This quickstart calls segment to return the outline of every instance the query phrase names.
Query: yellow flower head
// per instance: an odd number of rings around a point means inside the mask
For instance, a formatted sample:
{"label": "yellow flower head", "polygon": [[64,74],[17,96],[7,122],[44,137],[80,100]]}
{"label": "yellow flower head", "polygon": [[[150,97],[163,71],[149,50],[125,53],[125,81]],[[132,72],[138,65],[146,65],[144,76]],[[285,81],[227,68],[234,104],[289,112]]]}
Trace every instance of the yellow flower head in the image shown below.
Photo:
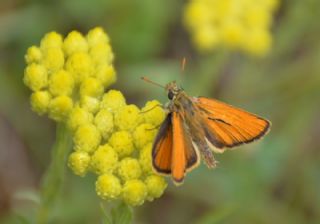
{"label": "yellow flower head", "polygon": [[135,127],[141,123],[142,119],[139,108],[137,106],[133,105],[127,105],[118,109],[117,113],[115,115],[114,124],[115,122],[115,127],[119,129],[120,130],[126,130],[130,131],[135,129]]}
{"label": "yellow flower head", "polygon": [[155,198],[159,198],[163,193],[167,186],[167,184],[164,178],[156,175],[151,175],[146,178],[145,183],[147,187],[148,193],[148,200],[151,201]]}
{"label": "yellow flower head", "polygon": [[51,96],[48,91],[38,91],[33,93],[32,92],[31,98],[30,98],[32,110],[36,112],[40,115],[45,114],[48,110],[49,104],[51,100]]}
{"label": "yellow flower head", "polygon": [[99,176],[96,182],[96,191],[97,193],[101,198],[106,200],[115,199],[119,197],[121,193],[122,187],[118,178],[115,176],[111,174],[104,174]]}
{"label": "yellow flower head", "polygon": [[107,173],[111,173],[114,171],[118,164],[118,155],[116,151],[111,147],[107,144],[106,144],[102,146],[101,146],[96,150],[92,156],[91,163],[91,167],[93,171],[99,175],[102,174]]}
{"label": "yellow flower head", "polygon": [[88,153],[83,151],[77,151],[71,153],[68,160],[68,165],[76,175],[81,176],[85,176],[88,170],[90,162],[90,158],[91,159]]}
{"label": "yellow flower head", "polygon": [[128,204],[133,206],[137,206],[143,204],[145,199],[146,199],[148,192],[146,185],[140,180],[128,180],[125,184],[122,191],[122,196],[124,201]]}
{"label": "yellow flower head", "polygon": [[74,132],[78,127],[82,125],[91,123],[93,120],[93,115],[88,111],[78,106],[76,107],[74,107],[70,113],[67,123],[68,126],[70,130]]}
{"label": "yellow flower head", "polygon": [[75,150],[82,151],[84,151],[90,153],[94,152],[99,145],[101,140],[101,136],[99,131],[95,125],[88,123],[89,124],[84,124],[78,127],[73,137],[74,145]]}
{"label": "yellow flower head", "polygon": [[[237,50],[241,50],[250,54],[259,56],[264,55],[268,52],[271,46],[271,37],[270,28],[272,24],[272,17],[274,12],[278,5],[279,0],[263,0],[259,1],[251,0],[222,0],[224,1],[214,0],[210,1],[206,0],[191,0],[186,6],[184,13],[184,24],[190,33],[195,46],[200,51],[205,52],[210,51],[220,46],[228,49]],[[251,37],[256,30],[262,31],[264,36]]]}
{"label": "yellow flower head", "polygon": [[112,112],[116,111],[117,110],[126,105],[126,101],[124,97],[120,91],[114,90],[110,90],[103,96],[101,104],[101,108],[106,109]]}
{"label": "yellow flower head", "polygon": [[98,176],[95,184],[97,196],[105,200],[122,200],[133,206],[142,205],[146,200],[150,201],[161,196],[167,185],[164,179],[153,172],[151,166],[151,147],[158,128],[165,116],[164,112],[158,101],[150,101],[140,110],[136,105],[126,105],[126,100],[120,91],[114,90],[107,91],[108,87],[116,81],[116,72],[112,63],[114,57],[108,36],[101,27],[93,28],[86,36],[74,30],[65,37],[55,32],[51,32],[45,35],[41,41],[40,46],[33,46],[28,49],[25,58],[27,64],[23,80],[32,93],[30,98],[32,109],[39,114],[47,114],[49,118],[65,124],[69,129],[73,140],[73,151],[68,158],[68,165],[75,175],[84,176],[89,172],[93,173]]}
{"label": "yellow flower head", "polygon": [[130,157],[126,158],[125,158],[120,161],[118,169],[118,173],[121,178],[124,182],[128,180],[134,179],[138,179],[141,175],[141,170],[140,165],[137,159],[129,158]]}
{"label": "yellow flower head", "polygon": [[128,156],[132,155],[131,154],[134,150],[133,140],[131,135],[129,132],[125,131],[119,131],[113,133],[109,140],[109,143],[115,150],[119,155],[121,157]]}

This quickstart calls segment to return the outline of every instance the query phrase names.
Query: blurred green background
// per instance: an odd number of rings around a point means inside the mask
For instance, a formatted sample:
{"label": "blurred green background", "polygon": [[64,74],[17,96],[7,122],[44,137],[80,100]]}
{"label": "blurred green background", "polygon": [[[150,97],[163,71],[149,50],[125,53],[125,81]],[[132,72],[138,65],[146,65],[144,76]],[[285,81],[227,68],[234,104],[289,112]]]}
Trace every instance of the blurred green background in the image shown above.
{"label": "blurred green background", "polygon": [[[157,99],[164,103],[167,99],[165,92],[140,80],[142,75],[164,84],[176,79],[190,95],[203,95],[216,98],[258,114],[272,121],[272,130],[263,140],[216,156],[220,163],[217,169],[209,170],[203,165],[188,175],[184,184],[178,188],[170,184],[163,197],[135,209],[134,219],[136,223],[282,223],[320,223],[320,118],[320,29],[319,22],[320,0],[283,0],[274,18],[273,33],[274,46],[266,57],[256,58],[236,52],[215,51],[210,54],[201,55],[196,52],[190,42],[190,37],[182,25],[182,14],[185,1],[117,0],[56,0],[0,0],[0,7],[0,223],[25,223],[32,218],[39,202],[38,190],[42,176],[50,161],[50,150],[55,138],[55,124],[46,117],[40,117],[31,111],[29,104],[30,91],[23,85],[24,55],[28,47],[38,43],[45,33],[54,30],[64,35],[75,29],[85,33],[93,27],[102,26],[110,35],[114,52],[116,56],[115,65],[119,79],[114,87],[122,91],[130,102],[142,106],[146,100]],[[99,200],[94,191],[94,177],[81,178],[74,176],[68,169],[62,194],[54,211],[54,223],[100,223],[101,215]],[[183,57],[187,58],[186,70],[181,76],[180,63]]]}

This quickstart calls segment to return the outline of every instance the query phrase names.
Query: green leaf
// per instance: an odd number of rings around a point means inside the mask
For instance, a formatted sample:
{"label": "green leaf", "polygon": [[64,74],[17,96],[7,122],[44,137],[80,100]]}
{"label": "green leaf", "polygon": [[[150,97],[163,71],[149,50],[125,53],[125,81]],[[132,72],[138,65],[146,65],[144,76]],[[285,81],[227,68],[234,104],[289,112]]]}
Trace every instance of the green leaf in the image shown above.
{"label": "green leaf", "polygon": [[132,223],[133,214],[132,213],[132,209],[126,204],[122,202],[115,208],[113,208],[111,212],[112,216],[113,224],[128,224]]}

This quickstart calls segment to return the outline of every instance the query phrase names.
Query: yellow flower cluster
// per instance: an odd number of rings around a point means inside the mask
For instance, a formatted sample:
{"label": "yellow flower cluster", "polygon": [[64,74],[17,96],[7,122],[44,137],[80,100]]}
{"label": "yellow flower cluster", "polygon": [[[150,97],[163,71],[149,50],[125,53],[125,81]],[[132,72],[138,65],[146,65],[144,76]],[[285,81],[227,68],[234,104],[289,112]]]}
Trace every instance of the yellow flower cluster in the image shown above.
{"label": "yellow flower cluster", "polygon": [[98,110],[94,113],[85,110],[77,107],[72,112],[68,123],[73,132],[74,150],[69,157],[69,166],[76,175],[83,176],[88,172],[94,172],[98,177],[96,183],[96,192],[102,198],[107,200],[116,199],[122,199],[128,204],[133,206],[142,205],[146,199],[150,201],[156,198],[160,197],[163,193],[167,185],[165,179],[153,173],[151,165],[151,152],[152,142],[157,132],[157,128],[164,118],[164,111],[159,107],[154,107],[160,103],[156,101],[147,102],[145,106],[141,110],[134,105],[127,105],[124,97],[119,91],[111,90],[104,94]]}
{"label": "yellow flower cluster", "polygon": [[94,28],[85,36],[76,31],[72,31],[64,38],[59,34],[55,32],[51,32],[45,35],[41,41],[40,46],[33,46],[28,49],[25,58],[27,65],[24,74],[24,82],[33,92],[31,96],[31,103],[32,109],[40,115],[48,113],[49,117],[59,122],[67,120],[71,112],[76,113],[94,112],[98,110],[101,99],[105,89],[116,81],[116,74],[112,64],[113,58],[114,57],[110,45],[109,38],[102,28]]}
{"label": "yellow flower cluster", "polygon": [[271,47],[272,37],[271,38],[270,28],[273,20],[272,15],[277,8],[280,0],[191,0],[186,6],[184,13],[184,24],[191,33],[193,42],[199,51],[210,51],[218,47],[222,47],[232,49],[241,50],[253,55],[265,55]]}
{"label": "yellow flower cluster", "polygon": [[165,115],[163,110],[157,101],[150,101],[140,110],[136,105],[127,105],[125,98],[120,91],[112,90],[105,92],[106,88],[116,81],[116,74],[112,64],[113,60],[113,55],[108,36],[101,28],[95,28],[85,36],[75,30],[69,33],[66,38],[55,32],[48,33],[41,41],[40,46],[33,46],[29,48],[25,57],[27,64],[24,77],[24,82],[33,92],[31,96],[31,105],[33,110],[41,115],[47,113],[49,117],[58,122],[65,122],[72,134],[74,151],[69,155],[68,165],[76,175],[85,176],[89,171],[97,175],[96,192],[101,198],[106,200],[119,199],[123,200],[130,205],[135,206],[143,204],[146,200],[150,201],[161,196],[167,186],[165,179],[157,175],[152,171],[151,160],[151,147],[159,126]]}

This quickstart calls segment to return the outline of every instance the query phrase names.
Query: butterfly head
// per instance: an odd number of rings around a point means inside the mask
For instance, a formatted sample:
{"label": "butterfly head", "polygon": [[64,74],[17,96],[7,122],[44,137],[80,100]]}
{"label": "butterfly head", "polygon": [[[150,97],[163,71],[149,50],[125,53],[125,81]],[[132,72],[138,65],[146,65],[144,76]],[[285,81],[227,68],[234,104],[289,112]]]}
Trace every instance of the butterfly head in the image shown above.
{"label": "butterfly head", "polygon": [[177,85],[176,81],[171,81],[173,82],[168,83],[165,88],[167,90],[168,94],[168,98],[171,100],[173,100],[182,90],[182,88]]}

